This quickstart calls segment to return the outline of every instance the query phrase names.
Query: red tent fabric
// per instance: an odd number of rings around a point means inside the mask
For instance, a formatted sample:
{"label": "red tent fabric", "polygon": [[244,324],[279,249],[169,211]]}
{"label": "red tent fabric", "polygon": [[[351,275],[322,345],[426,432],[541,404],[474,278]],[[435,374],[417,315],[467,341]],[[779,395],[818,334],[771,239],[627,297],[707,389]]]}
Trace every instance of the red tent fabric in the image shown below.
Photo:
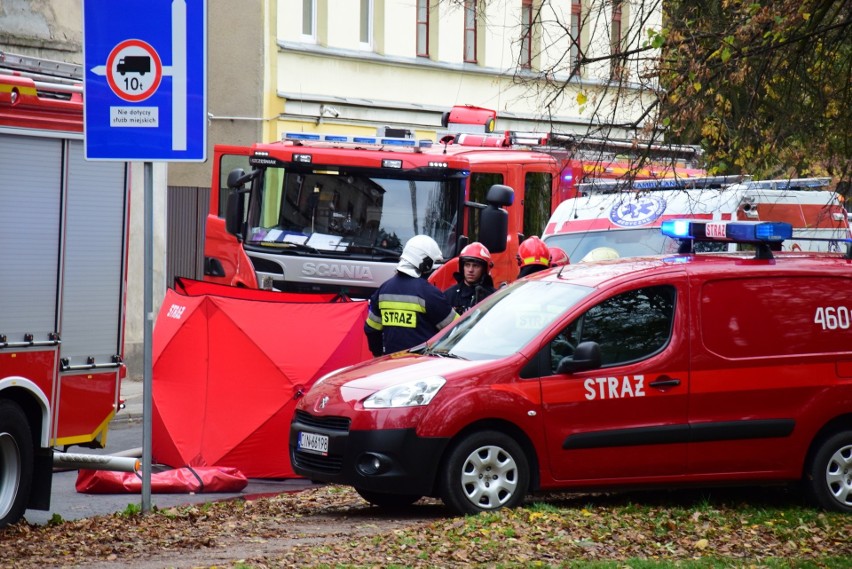
{"label": "red tent fabric", "polygon": [[[170,289],[166,295],[153,333],[152,422],[152,454],[155,462],[175,468],[185,466],[233,466],[249,478],[296,478],[290,464],[288,449],[289,426],[297,398],[320,377],[336,369],[371,358],[362,329],[368,308],[366,302],[297,303],[272,300],[253,300],[208,294],[187,296]],[[246,291],[249,298],[259,291]],[[238,296],[236,288],[227,293]]]}
{"label": "red tent fabric", "polygon": [[[248,485],[248,479],[237,469],[230,467],[220,467],[216,468],[183,468],[159,472],[151,472],[151,492],[158,494],[198,493],[234,493],[242,491]],[[79,470],[75,487],[78,493],[99,494],[110,494],[141,493],[142,481],[141,473],[92,470]]]}

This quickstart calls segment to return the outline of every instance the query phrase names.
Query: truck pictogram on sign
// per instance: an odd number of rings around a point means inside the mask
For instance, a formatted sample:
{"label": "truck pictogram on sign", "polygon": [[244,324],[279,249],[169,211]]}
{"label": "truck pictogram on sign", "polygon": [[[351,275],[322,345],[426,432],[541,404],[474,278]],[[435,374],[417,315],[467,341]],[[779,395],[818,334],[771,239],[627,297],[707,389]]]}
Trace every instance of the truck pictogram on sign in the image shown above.
{"label": "truck pictogram on sign", "polygon": [[144,76],[147,73],[151,71],[151,58],[148,56],[127,56],[120,59],[116,67],[116,71],[123,76],[127,73],[137,73]]}

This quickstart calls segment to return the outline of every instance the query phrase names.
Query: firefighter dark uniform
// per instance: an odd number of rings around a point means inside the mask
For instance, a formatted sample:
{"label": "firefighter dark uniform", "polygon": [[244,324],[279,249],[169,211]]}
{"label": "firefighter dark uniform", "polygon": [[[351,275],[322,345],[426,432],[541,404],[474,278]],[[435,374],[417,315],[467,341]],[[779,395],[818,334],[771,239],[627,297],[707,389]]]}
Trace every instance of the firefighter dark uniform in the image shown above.
{"label": "firefighter dark uniform", "polygon": [[398,264],[396,275],[381,285],[370,298],[368,315],[364,328],[371,354],[378,356],[408,349],[424,342],[453,321],[458,316],[440,290],[425,279],[436,262],[442,262],[442,252],[433,239],[424,235],[413,236],[406,244]]}
{"label": "firefighter dark uniform", "polygon": [[365,327],[371,351],[375,356],[408,349],[424,342],[433,336],[441,329],[453,322],[457,314],[441,292],[424,278],[415,278],[400,272],[384,283],[371,297],[369,312]]}
{"label": "firefighter dark uniform", "polygon": [[486,297],[495,292],[493,281],[489,275],[485,275],[480,283],[472,286],[465,283],[461,273],[453,273],[458,283],[445,291],[444,294],[450,304],[460,315]]}
{"label": "firefighter dark uniform", "polygon": [[[452,275],[458,283],[445,290],[444,294],[457,313],[461,314],[495,291],[490,271],[493,265],[490,253],[486,247],[477,241],[465,247],[459,255],[459,263],[461,270]],[[475,272],[475,267],[467,268],[468,262],[478,265],[480,273]],[[474,271],[465,277],[468,270]]]}

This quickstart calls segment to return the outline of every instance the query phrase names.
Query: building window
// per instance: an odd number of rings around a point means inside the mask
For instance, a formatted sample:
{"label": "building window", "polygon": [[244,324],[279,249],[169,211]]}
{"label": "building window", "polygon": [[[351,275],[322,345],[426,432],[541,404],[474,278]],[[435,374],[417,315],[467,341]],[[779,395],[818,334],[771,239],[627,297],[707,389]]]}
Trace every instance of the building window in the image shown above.
{"label": "building window", "polygon": [[417,56],[424,57],[429,57],[429,0],[417,0],[416,42]]}
{"label": "building window", "polygon": [[302,35],[305,39],[316,40],[316,0],[302,0]]}
{"label": "building window", "polygon": [[614,0],[613,3],[611,29],[611,77],[614,79],[622,79],[624,71],[624,58],[623,54],[624,50],[623,41],[624,43],[623,33],[622,10],[623,0]]}
{"label": "building window", "polygon": [[519,64],[521,68],[530,69],[532,66],[532,54],[533,16],[533,11],[532,0],[523,0],[521,8],[521,41],[519,59]]}
{"label": "building window", "polygon": [[570,49],[571,67],[572,71],[579,75],[583,56],[583,47],[581,41],[583,29],[583,23],[582,0],[572,0],[571,5],[570,34],[571,45]]}
{"label": "building window", "polygon": [[464,0],[464,61],[470,63],[477,63],[477,58],[476,44],[477,42],[477,0]]}
{"label": "building window", "polygon": [[373,16],[373,0],[360,0],[360,42],[364,48],[372,48]]}

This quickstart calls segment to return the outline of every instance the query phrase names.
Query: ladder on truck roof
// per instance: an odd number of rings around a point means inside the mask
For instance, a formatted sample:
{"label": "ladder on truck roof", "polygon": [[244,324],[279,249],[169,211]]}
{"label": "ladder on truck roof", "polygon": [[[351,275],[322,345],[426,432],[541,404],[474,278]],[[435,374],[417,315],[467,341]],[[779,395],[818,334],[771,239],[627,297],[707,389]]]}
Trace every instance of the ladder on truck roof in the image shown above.
{"label": "ladder on truck roof", "polygon": [[563,149],[579,151],[592,151],[617,155],[626,152],[633,155],[640,155],[644,153],[653,158],[667,158],[695,164],[703,155],[703,150],[697,146],[653,143],[649,142],[599,138],[571,134],[555,133],[544,134],[536,133],[510,132],[512,144],[524,144],[546,149]]}
{"label": "ladder on truck roof", "polygon": [[83,103],[82,66],[74,64],[8,53],[0,51],[0,128],[20,130],[48,130],[81,134],[83,130]]}
{"label": "ladder on truck roof", "polygon": [[82,65],[40,58],[8,53],[0,50],[0,75],[7,75],[25,78],[32,80],[39,97],[66,100],[70,100],[74,94],[83,94],[83,72]]}

